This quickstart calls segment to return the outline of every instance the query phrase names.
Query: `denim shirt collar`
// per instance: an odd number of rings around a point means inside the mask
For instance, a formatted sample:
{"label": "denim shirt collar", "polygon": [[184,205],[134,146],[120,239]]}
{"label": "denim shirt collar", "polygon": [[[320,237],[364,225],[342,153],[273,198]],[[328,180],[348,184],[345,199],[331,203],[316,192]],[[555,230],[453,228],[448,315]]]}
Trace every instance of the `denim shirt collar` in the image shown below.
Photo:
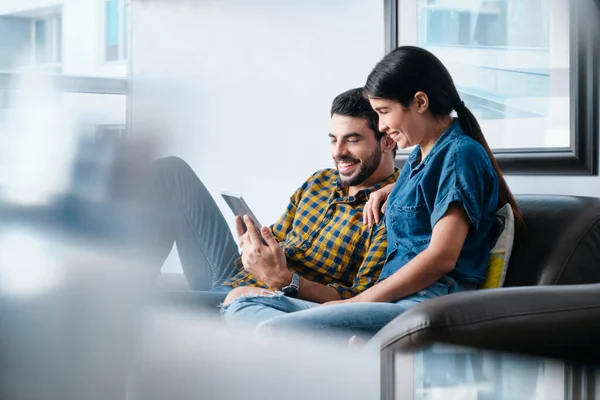
{"label": "denim shirt collar", "polygon": [[419,162],[419,158],[421,154],[420,144],[414,149],[408,157],[407,162],[411,169],[411,173],[413,174],[417,172],[426,166],[428,162],[439,150],[445,142],[447,142],[462,132],[462,130],[458,121],[455,117],[452,123],[444,133],[440,137],[436,142],[431,150],[428,155],[424,159]]}

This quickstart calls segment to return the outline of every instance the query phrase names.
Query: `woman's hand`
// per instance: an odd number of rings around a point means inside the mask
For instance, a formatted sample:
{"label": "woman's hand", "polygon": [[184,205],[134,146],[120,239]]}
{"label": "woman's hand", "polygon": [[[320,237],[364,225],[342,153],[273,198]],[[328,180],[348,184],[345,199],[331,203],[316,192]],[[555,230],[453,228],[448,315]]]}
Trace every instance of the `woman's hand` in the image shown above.
{"label": "woman's hand", "polygon": [[368,290],[356,296],[348,299],[331,301],[321,304],[321,306],[325,306],[343,304],[353,303],[364,302],[369,302],[368,296],[363,295],[368,292]]}
{"label": "woman's hand", "polygon": [[388,198],[393,188],[394,184],[389,184],[376,191],[371,193],[367,202],[364,207],[363,212],[363,223],[370,227],[380,222],[381,217],[384,213],[386,208]]}

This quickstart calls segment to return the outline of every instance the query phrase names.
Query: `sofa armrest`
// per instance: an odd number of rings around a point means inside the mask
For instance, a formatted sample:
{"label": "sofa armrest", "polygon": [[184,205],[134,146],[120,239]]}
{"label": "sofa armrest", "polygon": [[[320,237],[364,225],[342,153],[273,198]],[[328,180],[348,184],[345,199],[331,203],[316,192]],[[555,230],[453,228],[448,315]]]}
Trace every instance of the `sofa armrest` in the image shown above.
{"label": "sofa armrest", "polygon": [[587,285],[523,287],[482,290],[452,294],[428,301],[409,310],[385,326],[372,340],[381,344],[382,350],[403,351],[414,350],[435,343],[442,343],[545,357],[584,362],[597,362],[600,358],[600,284]]}

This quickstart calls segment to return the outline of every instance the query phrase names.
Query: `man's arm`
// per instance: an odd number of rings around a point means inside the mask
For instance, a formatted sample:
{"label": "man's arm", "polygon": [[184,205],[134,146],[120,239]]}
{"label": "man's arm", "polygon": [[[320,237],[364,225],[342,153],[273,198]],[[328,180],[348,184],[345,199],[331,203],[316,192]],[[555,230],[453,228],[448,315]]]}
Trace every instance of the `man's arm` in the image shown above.
{"label": "man's arm", "polygon": [[[270,229],[263,227],[259,233],[250,219],[246,217],[244,221],[249,230],[242,235],[243,229],[242,220],[236,217],[237,225],[244,249],[242,255],[244,268],[270,287],[278,290],[290,284],[292,279],[292,272],[289,270],[283,250],[273,235]],[[387,246],[386,233],[384,222],[382,220],[377,226],[366,246],[367,250],[360,267],[351,287],[335,283],[327,285],[313,282],[306,279],[301,279],[298,297],[302,299],[320,303],[350,298],[357,295],[375,283],[385,262]],[[266,245],[260,241],[259,234],[265,239]]]}
{"label": "man's arm", "polygon": [[[298,297],[305,300],[321,303],[351,298],[372,286],[377,280],[385,262],[387,249],[387,239],[385,225],[383,221],[374,226],[374,231],[366,245],[367,249],[364,255],[360,268],[350,287],[335,283],[327,285],[301,278]],[[292,272],[283,279],[287,279],[286,285],[290,283]]]}

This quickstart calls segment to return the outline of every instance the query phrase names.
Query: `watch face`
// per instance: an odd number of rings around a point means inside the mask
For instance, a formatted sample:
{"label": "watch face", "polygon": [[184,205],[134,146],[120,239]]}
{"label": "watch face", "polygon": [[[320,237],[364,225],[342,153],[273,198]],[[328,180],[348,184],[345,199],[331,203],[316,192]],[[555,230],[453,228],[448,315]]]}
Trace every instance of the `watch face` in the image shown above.
{"label": "watch face", "polygon": [[293,286],[287,286],[281,289],[284,294],[285,295],[289,297],[296,297],[298,294],[298,288]]}

